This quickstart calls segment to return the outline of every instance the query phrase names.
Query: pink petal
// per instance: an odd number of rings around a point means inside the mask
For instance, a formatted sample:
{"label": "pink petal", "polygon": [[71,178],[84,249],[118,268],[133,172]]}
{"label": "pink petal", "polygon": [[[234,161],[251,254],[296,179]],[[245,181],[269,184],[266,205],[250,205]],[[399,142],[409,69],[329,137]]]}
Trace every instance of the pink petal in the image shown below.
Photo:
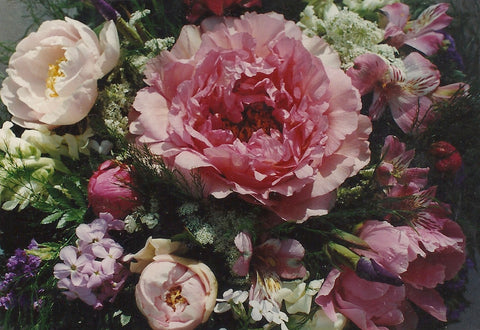
{"label": "pink petal", "polygon": [[444,35],[440,33],[434,32],[429,32],[422,35],[417,36],[413,38],[407,38],[404,43],[420,51],[428,56],[435,54],[442,45],[443,39],[444,39]]}
{"label": "pink petal", "polygon": [[409,18],[410,18],[409,7],[408,5],[398,2],[397,3],[391,4],[383,7],[381,10],[388,18],[389,22],[403,29],[405,26]]}
{"label": "pink petal", "polygon": [[385,75],[388,70],[388,65],[379,55],[369,53],[358,56],[354,61],[354,65],[347,70],[347,75],[351,78],[353,86],[357,88],[362,96],[372,91],[374,87],[377,82],[382,81]]}
{"label": "pink petal", "polygon": [[446,322],[447,321],[446,314],[446,307],[444,303],[443,299],[438,292],[433,289],[427,289],[419,290],[407,285],[406,287],[406,291],[408,299],[424,310],[431,315],[438,319],[438,320]]}
{"label": "pink petal", "polygon": [[424,10],[412,24],[412,29],[415,34],[420,34],[424,33],[428,31],[435,31],[443,29],[449,25],[453,18],[447,15],[446,13],[449,7],[449,3],[438,3],[440,4],[433,5]]}

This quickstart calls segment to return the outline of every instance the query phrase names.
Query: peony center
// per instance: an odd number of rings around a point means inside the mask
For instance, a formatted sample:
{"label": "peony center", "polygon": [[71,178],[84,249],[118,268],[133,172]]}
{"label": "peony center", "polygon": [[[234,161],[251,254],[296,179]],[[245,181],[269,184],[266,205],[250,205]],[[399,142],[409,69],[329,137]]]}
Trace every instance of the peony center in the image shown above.
{"label": "peony center", "polygon": [[178,304],[183,305],[187,305],[189,304],[186,298],[181,295],[182,290],[181,286],[175,286],[171,288],[170,288],[165,297],[165,301],[173,310],[175,313]]}
{"label": "peony center", "polygon": [[281,132],[282,130],[282,124],[275,119],[273,115],[274,108],[269,106],[262,102],[255,103],[244,105],[244,110],[242,113],[242,119],[239,123],[234,123],[225,118],[222,118],[223,128],[229,130],[239,139],[244,142],[248,142],[253,133],[261,129],[267,134],[271,135],[270,130],[272,129],[276,129]]}
{"label": "peony center", "polygon": [[46,82],[46,87],[49,92],[48,96],[53,97],[57,97],[59,96],[55,88],[55,85],[57,78],[61,77],[65,77],[65,74],[61,71],[60,66],[61,63],[66,61],[67,60],[64,56],[55,62],[55,64],[49,64],[48,72]]}

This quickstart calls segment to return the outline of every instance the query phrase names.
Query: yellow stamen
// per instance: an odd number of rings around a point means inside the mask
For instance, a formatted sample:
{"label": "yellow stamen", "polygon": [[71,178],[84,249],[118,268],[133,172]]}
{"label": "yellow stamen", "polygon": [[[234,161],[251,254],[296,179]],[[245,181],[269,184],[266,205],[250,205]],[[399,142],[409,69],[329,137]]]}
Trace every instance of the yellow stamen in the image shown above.
{"label": "yellow stamen", "polygon": [[176,305],[179,304],[188,304],[188,302],[181,294],[181,287],[179,286],[174,286],[176,287],[172,287],[166,295],[165,298],[166,303],[175,311],[176,309]]}
{"label": "yellow stamen", "polygon": [[63,77],[66,75],[61,71],[60,67],[60,63],[61,63],[67,60],[64,56],[55,62],[55,64],[51,64],[49,65],[48,74],[46,81],[46,88],[50,91],[49,96],[52,97],[57,97],[59,96],[55,88],[56,79],[59,77]]}

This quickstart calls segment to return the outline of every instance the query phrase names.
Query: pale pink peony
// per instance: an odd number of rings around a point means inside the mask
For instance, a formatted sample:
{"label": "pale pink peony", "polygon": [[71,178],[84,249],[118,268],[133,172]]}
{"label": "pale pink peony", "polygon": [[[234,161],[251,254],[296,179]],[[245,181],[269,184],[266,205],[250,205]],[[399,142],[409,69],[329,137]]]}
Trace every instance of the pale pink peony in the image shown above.
{"label": "pale pink peony", "polygon": [[106,22],[98,38],[90,28],[78,21],[68,18],[64,20],[53,20],[42,23],[37,32],[32,33],[18,44],[15,53],[11,56],[7,70],[8,77],[4,80],[1,91],[1,98],[8,110],[13,115],[12,121],[20,126],[28,128],[38,128],[42,126],[53,128],[58,126],[75,124],[87,116],[97,98],[97,80],[101,78],[115,66],[119,58],[120,51],[119,40],[115,26],[112,21]]}
{"label": "pale pink peony", "polygon": [[349,269],[341,271],[337,269],[333,269],[325,280],[315,300],[316,303],[321,306],[327,316],[333,321],[337,321],[337,317],[336,313],[341,313],[362,329],[382,329],[386,330],[388,326],[400,325],[404,320],[402,309],[402,304],[405,299],[405,288],[377,282],[373,282],[362,279],[357,276],[353,270]]}
{"label": "pale pink peony", "polygon": [[166,254],[155,256],[152,262],[143,269],[135,293],[137,305],[140,310],[147,318],[150,325],[153,329],[193,329],[202,323],[207,321],[216,303],[217,285],[215,277],[211,271],[205,264],[192,260]]}
{"label": "pale pink peony", "polygon": [[199,19],[203,15],[208,13],[212,13],[218,16],[222,16],[226,10],[236,7],[250,8],[252,7],[261,6],[261,0],[184,0],[185,3],[190,6],[190,13],[187,18],[192,23]]}
{"label": "pale pink peony", "polygon": [[138,92],[134,105],[136,113],[132,118],[130,129],[138,144],[147,144],[153,153],[161,155],[166,163],[188,176],[191,171],[198,171],[205,185],[206,192],[222,199],[234,191],[246,199],[268,207],[285,220],[304,221],[310,216],[326,214],[334,202],[336,188],[368,163],[370,156],[367,139],[372,127],[368,118],[360,114],[361,102],[358,91],[339,67],[338,58],[320,37],[306,38],[295,24],[274,13],[266,14],[247,13],[240,18],[207,18],[199,27],[185,25],[172,51],[166,51],[147,65],[146,74],[148,87]]}
{"label": "pale pink peony", "polygon": [[134,189],[132,185],[133,181],[131,174],[131,169],[126,165],[111,160],[107,160],[100,165],[98,169],[91,177],[88,184],[88,201],[94,212],[97,215],[104,212],[110,213],[115,219],[122,219],[132,211],[136,207],[141,205],[141,201],[138,194]]}

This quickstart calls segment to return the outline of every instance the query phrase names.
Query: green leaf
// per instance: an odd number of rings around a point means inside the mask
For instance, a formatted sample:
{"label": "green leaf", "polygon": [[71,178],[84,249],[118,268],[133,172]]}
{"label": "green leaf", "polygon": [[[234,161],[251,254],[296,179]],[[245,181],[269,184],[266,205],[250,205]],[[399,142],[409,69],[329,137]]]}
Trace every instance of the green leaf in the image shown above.
{"label": "green leaf", "polygon": [[58,211],[54,213],[49,215],[42,220],[41,223],[42,224],[49,224],[54,222],[61,218],[64,213],[63,211]]}
{"label": "green leaf", "polygon": [[121,316],[120,314],[120,322],[122,326],[126,326],[130,321],[131,320],[131,316],[122,314]]}

